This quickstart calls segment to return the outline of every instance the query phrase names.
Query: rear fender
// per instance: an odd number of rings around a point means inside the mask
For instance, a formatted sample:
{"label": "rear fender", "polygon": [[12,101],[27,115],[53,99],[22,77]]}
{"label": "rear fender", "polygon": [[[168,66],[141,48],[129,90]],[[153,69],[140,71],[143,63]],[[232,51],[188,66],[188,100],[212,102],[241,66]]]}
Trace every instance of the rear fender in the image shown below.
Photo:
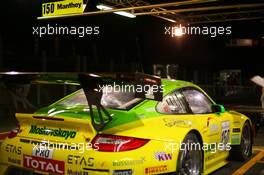
{"label": "rear fender", "polygon": [[233,145],[240,145],[241,140],[241,136],[243,127],[246,122],[250,122],[249,123],[251,127],[251,132],[253,136],[254,131],[253,130],[253,126],[251,120],[246,116],[238,112],[234,111],[230,111],[228,112],[232,115],[233,119],[232,125],[230,133],[230,144]]}

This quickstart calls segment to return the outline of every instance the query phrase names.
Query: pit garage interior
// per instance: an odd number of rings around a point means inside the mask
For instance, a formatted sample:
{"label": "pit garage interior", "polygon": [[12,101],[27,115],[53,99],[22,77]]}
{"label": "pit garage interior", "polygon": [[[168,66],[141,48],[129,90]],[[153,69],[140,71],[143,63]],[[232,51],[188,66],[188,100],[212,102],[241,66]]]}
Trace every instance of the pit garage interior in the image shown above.
{"label": "pit garage interior", "polygon": [[[264,175],[264,110],[261,106],[262,87],[251,81],[252,77],[258,75],[264,78],[264,1],[258,0],[146,0],[84,0],[82,5],[84,10],[80,13],[69,13],[54,15],[43,15],[43,3],[60,2],[55,0],[43,0],[39,1],[33,0],[15,0],[1,2],[0,53],[0,74],[7,72],[105,72],[113,73],[120,72],[142,72],[159,76],[165,78],[190,81],[198,85],[208,93],[216,102],[224,105],[227,110],[235,110],[250,117],[254,125],[254,138],[253,154],[247,162],[232,162],[212,173],[212,175],[228,174],[233,175]],[[0,82],[0,107],[1,111],[0,134],[0,140],[3,141],[16,124],[14,113],[28,110],[32,113],[36,109],[49,104],[76,90],[76,87],[61,85],[52,86],[44,85],[33,85],[30,92],[26,92],[25,102],[19,106],[15,106],[6,94]],[[90,26],[89,34],[78,33],[72,34],[41,34],[34,30],[49,26],[79,27]],[[23,108],[25,103],[30,104],[27,109]],[[180,25],[186,28],[179,30]]]}

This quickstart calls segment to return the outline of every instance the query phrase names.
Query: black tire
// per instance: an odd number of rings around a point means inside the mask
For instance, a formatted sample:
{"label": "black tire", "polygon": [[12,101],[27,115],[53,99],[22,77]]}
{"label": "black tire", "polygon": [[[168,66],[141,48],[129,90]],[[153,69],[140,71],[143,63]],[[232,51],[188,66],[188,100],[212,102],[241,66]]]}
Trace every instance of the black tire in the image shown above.
{"label": "black tire", "polygon": [[186,144],[187,145],[191,145],[191,143],[194,143],[195,145],[199,145],[199,147],[189,146],[191,147],[186,146],[186,149],[181,149],[178,156],[177,167],[176,175],[201,175],[203,171],[203,160],[202,145],[197,137],[194,133],[189,133],[185,138],[182,143]]}
{"label": "black tire", "polygon": [[249,122],[245,122],[245,123],[242,130],[241,137],[241,141],[240,145],[232,145],[231,148],[229,156],[229,160],[244,161],[248,159],[252,154],[252,146],[253,142],[251,126],[250,126]]}

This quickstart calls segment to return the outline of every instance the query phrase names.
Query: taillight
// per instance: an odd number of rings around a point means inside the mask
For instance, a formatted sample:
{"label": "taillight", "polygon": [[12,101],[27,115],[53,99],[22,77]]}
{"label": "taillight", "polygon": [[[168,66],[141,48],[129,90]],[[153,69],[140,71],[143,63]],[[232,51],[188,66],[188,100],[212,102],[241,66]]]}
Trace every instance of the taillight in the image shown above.
{"label": "taillight", "polygon": [[14,137],[16,137],[20,130],[20,125],[17,125],[15,129],[11,130],[8,135],[8,139],[9,137],[10,139]]}
{"label": "taillight", "polygon": [[142,139],[130,137],[120,136],[113,135],[99,134],[92,140],[93,149],[100,151],[109,152],[117,152],[133,150],[141,147],[146,144],[149,140],[150,139]]}

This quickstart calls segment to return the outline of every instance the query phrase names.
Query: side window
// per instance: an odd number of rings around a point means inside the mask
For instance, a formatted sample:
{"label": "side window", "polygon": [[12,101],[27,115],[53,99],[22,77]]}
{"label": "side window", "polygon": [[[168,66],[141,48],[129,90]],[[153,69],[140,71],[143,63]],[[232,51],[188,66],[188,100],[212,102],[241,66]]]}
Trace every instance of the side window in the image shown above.
{"label": "side window", "polygon": [[177,96],[176,92],[174,92],[168,95],[163,98],[162,102],[159,102],[157,106],[157,111],[161,113],[170,114],[178,114],[187,113],[185,108],[182,104],[180,100]]}
{"label": "side window", "polygon": [[211,113],[212,111],[211,107],[212,103],[203,93],[195,89],[186,89],[182,91],[182,92],[186,99],[193,113],[196,114]]}

